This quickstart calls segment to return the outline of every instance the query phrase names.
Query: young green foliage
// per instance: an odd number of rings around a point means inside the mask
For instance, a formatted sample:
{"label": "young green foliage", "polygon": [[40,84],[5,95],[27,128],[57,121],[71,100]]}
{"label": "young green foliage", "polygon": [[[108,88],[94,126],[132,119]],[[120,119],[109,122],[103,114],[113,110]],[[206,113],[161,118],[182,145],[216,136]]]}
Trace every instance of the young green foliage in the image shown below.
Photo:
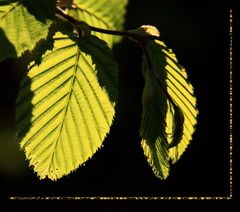
{"label": "young green foliage", "polygon": [[145,82],[142,99],[143,109],[140,130],[142,148],[147,159],[157,177],[165,180],[169,174],[170,165],[177,162],[192,139],[195,128],[198,111],[192,85],[188,81],[185,69],[180,66],[174,53],[159,39],[160,33],[155,27],[146,25],[134,30],[124,31],[119,31],[123,26],[127,0],[37,0],[1,0],[0,5],[0,61],[10,57],[19,57],[27,50],[32,51],[33,60],[29,67],[29,72],[21,83],[16,105],[17,115],[18,136],[21,140],[20,145],[40,179],[47,178],[56,180],[76,169],[94,155],[101,146],[110,128],[114,118],[118,92],[118,65],[111,54],[110,47],[121,39],[119,35],[135,40],[144,52],[142,70]]}
{"label": "young green foliage", "polygon": [[163,42],[158,40],[154,41],[148,41],[147,48],[152,65],[153,71],[155,75],[152,79],[149,75],[151,74],[149,65],[147,61],[146,55],[144,56],[143,67],[143,71],[145,79],[145,86],[143,94],[143,110],[141,127],[140,132],[142,139],[142,146],[145,154],[156,175],[162,179],[166,179],[169,173],[170,162],[176,163],[185,150],[192,138],[195,128],[198,111],[196,107],[196,98],[193,92],[193,87],[187,79],[187,75],[185,69],[181,66],[179,64],[175,55]]}
{"label": "young green foliage", "polygon": [[[18,135],[23,137],[21,144],[21,148],[25,150],[26,155],[34,169],[41,178],[47,177],[53,180],[55,180],[69,173],[88,160],[101,146],[103,141],[110,129],[115,112],[114,108],[117,96],[117,72],[118,66],[107,47],[106,43],[92,36],[79,39],[77,35],[71,33],[63,34],[58,31],[54,37],[54,46],[52,50],[45,53],[42,57],[42,61],[40,65],[32,64],[27,76],[22,82],[17,102],[17,113]],[[31,125],[30,130],[24,131]],[[28,120],[31,115],[30,123]]]}

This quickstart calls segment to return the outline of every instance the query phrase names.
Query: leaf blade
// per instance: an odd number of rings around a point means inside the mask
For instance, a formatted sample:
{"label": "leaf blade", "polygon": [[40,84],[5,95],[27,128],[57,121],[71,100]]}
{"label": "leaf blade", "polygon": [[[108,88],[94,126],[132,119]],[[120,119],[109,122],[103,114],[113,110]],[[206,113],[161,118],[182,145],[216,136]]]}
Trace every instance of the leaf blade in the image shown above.
{"label": "leaf blade", "polygon": [[186,70],[179,64],[175,54],[174,54],[170,48],[169,50],[163,42],[158,41],[159,46],[161,50],[162,57],[165,57],[167,62],[168,66],[166,66],[167,74],[167,82],[168,88],[167,90],[169,94],[178,107],[182,110],[184,117],[183,136],[181,140],[177,146],[170,148],[169,155],[172,161],[172,163],[176,163],[180,158],[189,144],[195,131],[195,127],[197,123],[197,117],[199,112],[197,108],[197,100],[194,94],[194,90],[192,84],[189,82]]}
{"label": "leaf blade", "polygon": [[[143,108],[140,132],[142,139],[142,146],[149,163],[157,177],[164,179],[169,175],[170,163],[176,163],[183,153],[192,139],[192,136],[195,130],[195,126],[197,122],[196,116],[197,118],[198,111],[196,105],[196,97],[194,96],[192,84],[188,81],[186,71],[178,63],[176,56],[171,50],[167,48],[163,42],[159,41],[148,41],[147,49],[154,70],[152,70],[156,75],[154,79],[150,79],[149,72],[149,66],[145,57],[143,63],[143,71],[145,78],[145,87],[143,93]],[[144,134],[144,128],[148,127],[155,128],[155,137],[151,136],[154,134],[149,132]],[[151,107],[151,110],[155,110],[151,117],[146,120],[145,115],[150,109],[146,107]],[[147,87],[151,86],[152,94],[147,91]],[[157,151],[157,148],[162,149]]]}
{"label": "leaf blade", "polygon": [[54,17],[55,0],[46,1],[38,0],[33,2],[28,0],[23,0],[15,1],[7,0],[0,3],[0,42],[1,46],[0,51],[0,61],[6,59],[10,57],[19,57],[27,50],[31,50],[35,47],[36,43],[42,39],[46,38],[48,34],[48,30],[51,24]]}
{"label": "leaf blade", "polygon": [[[20,131],[25,128],[29,121],[31,125],[25,134],[21,142],[21,148],[25,150],[26,156],[30,161],[30,165],[33,165],[35,170],[41,178],[47,177],[53,180],[58,179],[74,170],[80,165],[84,164],[101,146],[103,141],[110,129],[115,114],[114,107],[116,102],[117,86],[116,72],[118,67],[105,43],[94,37],[91,37],[78,41],[74,34],[64,35],[59,32],[54,37],[54,47],[52,51],[47,51],[43,57],[42,62],[39,66],[33,65],[28,75],[29,80],[25,80],[20,91],[17,102],[17,121]],[[32,105],[27,107],[23,100],[29,95],[31,91],[33,96],[29,99]],[[98,52],[94,55],[90,54],[91,50],[91,45],[99,46]],[[112,80],[114,82],[109,82],[111,90],[105,82]],[[102,61],[101,68],[98,61],[100,56]],[[30,120],[28,110],[32,111],[32,116]],[[29,92],[23,89],[30,85]],[[110,74],[112,78],[106,77]],[[28,118],[28,122],[24,119]]]}

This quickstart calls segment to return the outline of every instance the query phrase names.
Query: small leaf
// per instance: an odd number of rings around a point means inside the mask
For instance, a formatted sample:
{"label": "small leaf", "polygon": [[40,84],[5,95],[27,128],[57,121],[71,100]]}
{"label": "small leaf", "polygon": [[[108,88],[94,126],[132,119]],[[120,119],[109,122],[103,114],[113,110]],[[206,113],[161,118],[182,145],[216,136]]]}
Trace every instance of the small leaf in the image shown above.
{"label": "small leaf", "polygon": [[[148,41],[147,50],[154,70],[149,70],[150,68],[146,56],[144,56],[143,67],[143,71],[145,78],[145,87],[143,93],[143,105],[142,120],[140,130],[140,134],[142,138],[142,146],[149,163],[152,167],[155,174],[162,179],[166,179],[169,173],[170,162],[176,163],[181,156],[192,139],[192,136],[195,130],[195,126],[197,122],[197,117],[198,111],[196,107],[196,98],[194,95],[192,86],[188,80],[186,72],[184,68],[180,66],[174,53],[166,47],[164,43],[160,41]],[[151,98],[149,101],[149,90],[151,90]],[[150,77],[152,72],[155,76]]]}
{"label": "small leaf", "polygon": [[32,50],[40,39],[45,39],[48,34],[48,29],[51,24],[54,17],[54,13],[55,1],[51,0],[46,1],[44,0],[33,0],[35,1],[27,0],[6,0],[0,2],[0,61],[10,57],[20,57],[24,51],[28,50]]}
{"label": "small leaf", "polygon": [[[102,1],[96,0],[76,0],[74,2],[75,4],[75,8],[69,9],[69,13],[79,20],[84,21],[88,24],[97,27],[105,29],[112,29],[110,30],[122,29],[123,24],[124,22],[124,18],[126,11],[126,6],[128,2],[128,0],[100,0]],[[109,45],[110,46],[112,46],[113,42],[117,42],[119,41],[121,37],[104,34],[100,33],[94,33],[96,32],[92,33],[97,36],[101,39],[106,41]]]}
{"label": "small leaf", "polygon": [[58,179],[76,169],[80,165],[84,164],[101,146],[103,141],[110,129],[115,112],[114,107],[116,103],[117,93],[117,72],[118,66],[112,56],[106,43],[93,36],[79,39],[74,33],[68,33],[64,34],[57,32],[54,37],[54,46],[52,51],[48,51],[44,54],[40,65],[32,64],[28,74],[21,84],[21,88],[17,100],[17,114],[18,136],[22,137],[21,148],[25,150],[26,155],[34,169],[41,178],[47,177],[53,180]]}

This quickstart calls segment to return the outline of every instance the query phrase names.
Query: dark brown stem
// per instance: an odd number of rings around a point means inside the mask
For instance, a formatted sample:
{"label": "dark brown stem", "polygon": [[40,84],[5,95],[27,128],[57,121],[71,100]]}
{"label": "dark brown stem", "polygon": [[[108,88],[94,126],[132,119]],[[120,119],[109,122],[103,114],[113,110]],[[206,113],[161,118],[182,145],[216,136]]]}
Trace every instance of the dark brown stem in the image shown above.
{"label": "dark brown stem", "polygon": [[79,22],[79,21],[65,13],[65,11],[61,8],[57,6],[56,11],[56,13],[64,18],[73,25],[77,25]]}
{"label": "dark brown stem", "polygon": [[[142,41],[147,39],[154,40],[154,39],[159,40],[159,37],[150,35],[146,36],[139,35],[135,33],[129,31],[125,31],[113,30],[99,28],[89,25],[86,23],[84,23],[88,25],[88,26],[92,31],[101,33],[106,34],[112,35],[125,36],[129,37],[139,42],[143,42]],[[59,7],[56,8],[56,13],[64,18],[73,25],[76,26],[80,23],[82,23],[82,21],[80,21],[67,14],[66,13],[64,10]]]}

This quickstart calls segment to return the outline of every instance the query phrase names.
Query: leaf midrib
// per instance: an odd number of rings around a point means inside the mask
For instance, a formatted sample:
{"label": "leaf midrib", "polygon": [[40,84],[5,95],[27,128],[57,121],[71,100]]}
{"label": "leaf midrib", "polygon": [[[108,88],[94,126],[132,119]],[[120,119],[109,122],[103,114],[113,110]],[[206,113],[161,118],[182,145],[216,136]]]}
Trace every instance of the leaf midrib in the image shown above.
{"label": "leaf midrib", "polygon": [[51,173],[51,166],[53,162],[53,159],[55,154],[55,150],[59,142],[62,132],[63,128],[67,113],[70,103],[71,97],[73,93],[73,89],[76,79],[76,74],[78,66],[78,62],[80,58],[81,52],[81,51],[78,45],[77,47],[76,60],[74,66],[74,70],[73,74],[72,79],[70,90],[68,95],[65,109],[62,122],[60,128],[58,136],[53,149],[52,154],[51,160],[49,168],[49,173]]}

